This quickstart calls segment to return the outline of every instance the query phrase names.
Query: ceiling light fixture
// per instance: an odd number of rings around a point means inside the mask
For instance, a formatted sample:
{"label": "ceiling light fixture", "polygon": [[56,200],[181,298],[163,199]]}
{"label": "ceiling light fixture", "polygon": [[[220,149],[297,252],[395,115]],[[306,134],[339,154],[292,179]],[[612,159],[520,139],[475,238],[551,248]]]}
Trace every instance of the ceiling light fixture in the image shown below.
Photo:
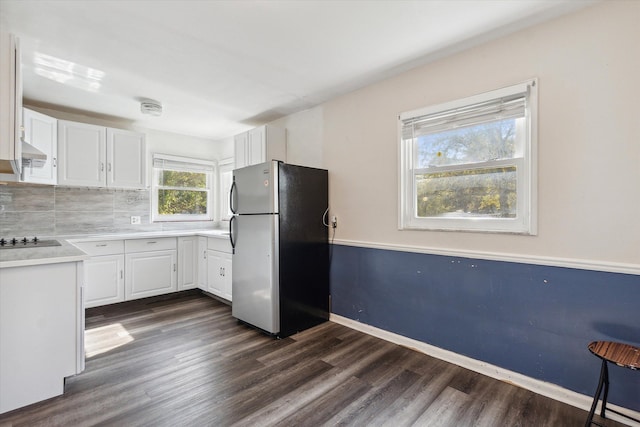
{"label": "ceiling light fixture", "polygon": [[142,113],[153,116],[161,116],[163,109],[161,103],[157,101],[149,99],[141,100],[141,104],[140,108]]}

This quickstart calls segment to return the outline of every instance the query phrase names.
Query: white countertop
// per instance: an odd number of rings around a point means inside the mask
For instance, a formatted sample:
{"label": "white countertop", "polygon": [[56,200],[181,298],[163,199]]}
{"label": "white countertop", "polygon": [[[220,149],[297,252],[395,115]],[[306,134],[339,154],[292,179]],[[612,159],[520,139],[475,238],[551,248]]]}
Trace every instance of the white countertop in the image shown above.
{"label": "white countertop", "polygon": [[119,240],[148,238],[194,236],[212,237],[224,239],[228,239],[230,234],[225,230],[186,230],[182,231],[148,232],[118,234],[79,236],[68,237],[58,236],[51,237],[61,242],[61,246],[30,248],[8,249],[0,249],[0,268],[6,268],[81,261],[91,258],[84,252],[72,244],[75,242],[83,242],[101,240]]}
{"label": "white countertop", "polygon": [[89,258],[87,254],[79,249],[75,246],[61,239],[57,239],[61,244],[61,246],[42,247],[34,248],[0,249],[0,269],[4,268],[28,266],[59,263],[82,261]]}
{"label": "white countertop", "polygon": [[65,239],[71,243],[78,242],[87,242],[101,240],[122,240],[148,238],[173,237],[196,236],[213,237],[227,239],[229,238],[229,234],[227,230],[179,230],[177,231],[164,231],[150,232],[105,234],[101,234],[81,236],[67,236]]}

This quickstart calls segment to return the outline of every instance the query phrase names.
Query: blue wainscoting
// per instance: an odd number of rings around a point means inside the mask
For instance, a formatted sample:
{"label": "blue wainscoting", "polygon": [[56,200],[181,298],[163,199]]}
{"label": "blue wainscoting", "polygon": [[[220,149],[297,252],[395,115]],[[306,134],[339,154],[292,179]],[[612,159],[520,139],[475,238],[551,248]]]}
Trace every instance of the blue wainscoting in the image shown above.
{"label": "blue wainscoting", "polygon": [[[331,275],[332,313],[442,348],[590,396],[595,392],[601,362],[587,350],[588,342],[595,340],[611,340],[640,345],[640,276],[518,263],[483,260],[337,245],[333,245]],[[636,411],[640,410],[640,373],[613,366],[610,370],[610,402]]]}

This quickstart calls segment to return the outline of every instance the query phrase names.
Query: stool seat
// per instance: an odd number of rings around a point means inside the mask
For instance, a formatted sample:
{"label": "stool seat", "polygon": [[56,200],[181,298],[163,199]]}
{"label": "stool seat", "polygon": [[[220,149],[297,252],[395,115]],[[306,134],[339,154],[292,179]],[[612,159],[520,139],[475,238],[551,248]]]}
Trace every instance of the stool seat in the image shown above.
{"label": "stool seat", "polygon": [[589,344],[588,348],[593,354],[602,359],[616,364],[616,365],[634,370],[640,369],[640,348],[635,347],[627,344],[615,342],[603,341],[596,341]]}
{"label": "stool seat", "polygon": [[[604,392],[600,414],[602,418],[605,418],[609,384],[609,380],[607,363],[613,363],[621,367],[633,370],[640,370],[640,348],[628,344],[606,341],[594,341],[589,344],[588,348],[590,352],[602,360],[600,377],[592,405],[586,422],[584,427],[589,427],[592,423],[599,425],[593,421],[597,404],[601,393],[604,387]],[[637,422],[640,421],[612,409],[608,410]]]}

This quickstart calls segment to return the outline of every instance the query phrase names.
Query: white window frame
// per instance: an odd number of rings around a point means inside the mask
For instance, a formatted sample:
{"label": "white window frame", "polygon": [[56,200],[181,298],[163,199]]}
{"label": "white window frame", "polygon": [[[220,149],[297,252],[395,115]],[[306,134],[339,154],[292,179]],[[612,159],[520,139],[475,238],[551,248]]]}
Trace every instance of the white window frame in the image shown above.
{"label": "white window frame", "polygon": [[[152,175],[151,198],[151,214],[152,222],[197,221],[209,221],[214,220],[214,197],[213,195],[216,182],[215,178],[216,166],[216,162],[207,160],[195,159],[186,157],[155,153],[152,155]],[[193,189],[199,191],[206,191],[207,195],[207,213],[199,215],[178,214],[172,215],[161,215],[158,211],[159,205],[158,200],[160,188],[173,188],[158,185],[160,171],[168,169],[172,170],[186,170],[206,173],[207,177],[207,186],[206,190],[198,189]],[[174,188],[179,190],[187,190],[190,188]],[[159,166],[161,164],[167,167]]]}
{"label": "white window frame", "polygon": [[223,174],[228,173],[232,173],[234,169],[234,158],[228,158],[226,159],[220,160],[218,167],[218,181],[219,185],[218,190],[219,198],[218,196],[219,204],[219,217],[221,221],[230,221],[231,216],[228,209],[229,205],[229,193],[227,188],[223,188],[224,183]]}
{"label": "white window frame", "polygon": [[[537,90],[538,86],[537,79],[532,79],[526,82],[462,99],[402,113],[398,116],[399,169],[398,228],[402,230],[427,230],[511,233],[537,235]],[[514,158],[450,166],[431,167],[420,169],[414,168],[414,159],[416,147],[414,138],[403,138],[403,125],[413,120],[519,94],[524,94],[525,100],[524,140],[519,144],[521,148]],[[517,173],[517,209],[515,218],[462,217],[417,217],[416,175],[426,173],[490,168],[515,166]]]}

